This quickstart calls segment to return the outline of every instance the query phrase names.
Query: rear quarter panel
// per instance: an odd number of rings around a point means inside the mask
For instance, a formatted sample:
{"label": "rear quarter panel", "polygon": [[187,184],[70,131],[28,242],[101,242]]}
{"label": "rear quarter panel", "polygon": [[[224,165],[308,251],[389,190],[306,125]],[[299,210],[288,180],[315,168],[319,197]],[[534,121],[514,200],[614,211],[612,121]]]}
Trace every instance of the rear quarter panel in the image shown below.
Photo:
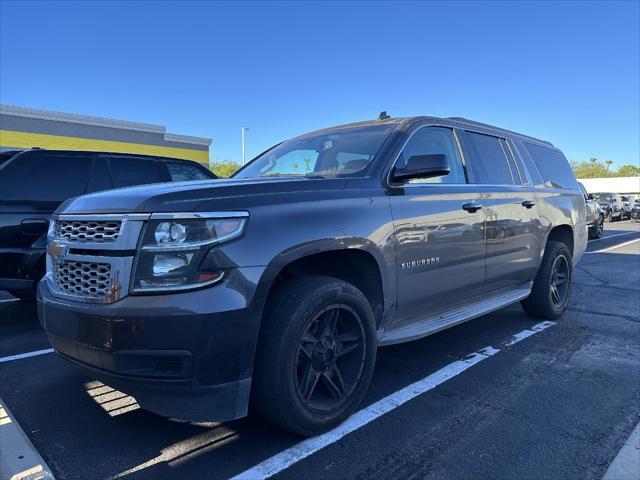
{"label": "rear quarter panel", "polygon": [[[574,240],[573,253],[573,264],[576,265],[582,256],[586,248],[588,237],[586,218],[586,212],[584,198],[579,190],[559,189],[547,189],[538,189],[537,195],[539,199],[539,209],[540,221],[546,238],[554,227],[562,225],[567,225],[571,227],[573,231]],[[542,250],[541,257],[544,253]]]}

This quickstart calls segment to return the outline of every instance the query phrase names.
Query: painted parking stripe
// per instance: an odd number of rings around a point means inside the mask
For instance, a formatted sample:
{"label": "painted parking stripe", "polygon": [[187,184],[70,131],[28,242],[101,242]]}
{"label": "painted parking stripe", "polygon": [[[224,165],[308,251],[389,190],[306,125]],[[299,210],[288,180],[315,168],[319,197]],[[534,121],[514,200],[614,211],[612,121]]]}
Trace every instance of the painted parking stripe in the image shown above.
{"label": "painted parking stripe", "polygon": [[598,250],[587,252],[584,253],[587,254],[601,253],[609,251],[625,246],[632,244],[636,242],[640,241],[640,237],[629,241],[606,248]]}
{"label": "painted parking stripe", "polygon": [[6,299],[0,300],[0,303],[11,302],[21,301],[17,298],[12,298],[10,299]]}
{"label": "painted parking stripe", "polygon": [[8,356],[0,357],[0,363],[8,362],[22,359],[51,353],[54,351],[51,347],[47,349],[44,349],[25,353]]}
{"label": "painted parking stripe", "polygon": [[511,338],[505,345],[505,346],[509,347],[547,328],[556,324],[556,322],[549,321],[545,321],[534,325],[529,331],[529,329],[519,332],[513,336]]}
{"label": "painted parking stripe", "polygon": [[635,234],[639,233],[636,231],[629,231],[631,232],[617,233],[619,234],[610,235],[606,235],[598,239],[590,240],[589,239],[589,243],[594,243],[599,241],[606,240],[617,237],[626,235]]}
{"label": "painted parking stripe", "polygon": [[[307,457],[330,445],[374,420],[391,411],[418,396],[457,376],[466,370],[500,352],[499,350],[489,346],[470,355],[464,359],[452,363],[430,375],[392,394],[357,412],[336,428],[324,434],[303,441],[281,452],[232,478],[232,480],[246,480],[267,479],[279,473]],[[554,322],[543,322],[531,328],[515,335],[519,339],[513,344],[540,332],[555,324]]]}

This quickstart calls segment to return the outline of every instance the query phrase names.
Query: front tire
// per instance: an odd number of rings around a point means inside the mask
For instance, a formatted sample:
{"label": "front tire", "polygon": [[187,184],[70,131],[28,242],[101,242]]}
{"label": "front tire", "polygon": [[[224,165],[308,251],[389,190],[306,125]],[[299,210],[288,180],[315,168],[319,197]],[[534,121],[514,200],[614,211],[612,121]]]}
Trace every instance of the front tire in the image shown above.
{"label": "front tire", "polygon": [[352,284],[333,278],[317,276],[304,276],[288,282],[279,288],[266,310],[261,330],[256,358],[252,400],[252,408],[277,425],[294,433],[307,436],[314,435],[327,431],[344,421],[359,405],[367,389],[374,369],[377,343],[374,314],[365,296]]}
{"label": "front tire", "polygon": [[573,271],[571,254],[564,242],[548,241],[540,268],[533,284],[531,294],[521,302],[524,309],[528,314],[534,317],[551,320],[556,319],[563,315],[569,302],[572,287]]}

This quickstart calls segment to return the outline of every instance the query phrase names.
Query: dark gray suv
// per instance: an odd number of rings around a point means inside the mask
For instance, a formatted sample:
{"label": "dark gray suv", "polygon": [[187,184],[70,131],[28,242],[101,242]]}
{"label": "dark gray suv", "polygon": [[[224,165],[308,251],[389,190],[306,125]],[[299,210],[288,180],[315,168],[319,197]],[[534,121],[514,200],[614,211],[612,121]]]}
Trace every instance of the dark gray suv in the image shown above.
{"label": "dark gray suv", "polygon": [[245,416],[250,406],[283,428],[308,436],[334,428],[359,406],[372,376],[377,348],[423,337],[519,301],[531,316],[554,320],[564,313],[571,293],[573,268],[584,252],[587,240],[584,199],[564,155],[548,142],[460,118],[382,118],[378,120],[329,128],[283,142],[260,155],[230,179],[137,187],[82,196],[64,203],[50,224],[47,275],[39,286],[39,318],[58,354],[88,374],[136,398],[141,406],[160,414],[194,421],[234,419]]}

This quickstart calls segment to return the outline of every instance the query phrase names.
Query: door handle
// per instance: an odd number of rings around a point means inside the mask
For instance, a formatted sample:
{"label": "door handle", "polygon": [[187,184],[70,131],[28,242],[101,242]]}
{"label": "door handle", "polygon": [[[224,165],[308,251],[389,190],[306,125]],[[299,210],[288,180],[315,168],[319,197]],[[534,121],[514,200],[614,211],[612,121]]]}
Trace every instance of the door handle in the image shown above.
{"label": "door handle", "polygon": [[524,207],[528,209],[532,208],[536,204],[534,201],[526,200],[521,203],[521,205]]}
{"label": "door handle", "polygon": [[466,203],[462,205],[462,209],[467,211],[470,213],[474,213],[479,210],[482,209],[482,205],[477,203],[471,202],[470,203]]}

